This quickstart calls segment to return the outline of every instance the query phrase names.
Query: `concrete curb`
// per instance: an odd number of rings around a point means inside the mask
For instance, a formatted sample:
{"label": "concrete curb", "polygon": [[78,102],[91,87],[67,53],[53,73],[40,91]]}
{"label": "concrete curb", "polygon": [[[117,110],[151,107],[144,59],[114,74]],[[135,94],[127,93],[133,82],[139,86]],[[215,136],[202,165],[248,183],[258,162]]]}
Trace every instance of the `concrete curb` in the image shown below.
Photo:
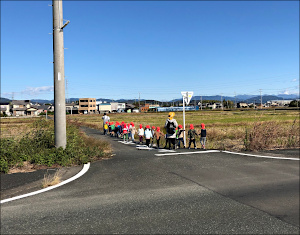
{"label": "concrete curb", "polygon": [[53,189],[61,186],[75,180],[85,174],[88,170],[90,166],[90,163],[86,163],[88,164],[84,164],[84,166],[82,170],[74,176],[56,185],[51,186],[34,192],[29,193],[14,197],[2,200],[0,202],[2,204],[7,202],[16,200],[27,197],[42,193]]}

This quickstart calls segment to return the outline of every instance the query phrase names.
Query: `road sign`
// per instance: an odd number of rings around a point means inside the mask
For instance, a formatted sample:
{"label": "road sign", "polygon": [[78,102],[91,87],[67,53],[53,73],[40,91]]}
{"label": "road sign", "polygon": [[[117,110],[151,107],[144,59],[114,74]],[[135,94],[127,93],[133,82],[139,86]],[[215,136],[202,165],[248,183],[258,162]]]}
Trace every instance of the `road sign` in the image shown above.
{"label": "road sign", "polygon": [[191,91],[188,92],[185,91],[181,92],[181,93],[183,97],[183,99],[187,105],[188,105],[193,95],[193,92]]}

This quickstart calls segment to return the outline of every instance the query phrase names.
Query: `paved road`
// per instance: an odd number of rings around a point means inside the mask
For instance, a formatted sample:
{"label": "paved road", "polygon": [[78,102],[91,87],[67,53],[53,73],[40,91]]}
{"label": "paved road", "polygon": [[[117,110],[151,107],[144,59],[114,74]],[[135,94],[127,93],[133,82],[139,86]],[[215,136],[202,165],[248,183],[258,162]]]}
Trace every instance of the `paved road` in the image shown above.
{"label": "paved road", "polygon": [[[54,190],[41,194],[7,203],[1,205],[1,233],[40,233],[55,234],[60,233],[101,234],[124,233],[128,234],[187,233],[201,234],[205,233],[238,234],[299,234],[299,161],[284,160],[235,155],[219,152],[210,152],[193,153],[197,150],[183,150],[175,152],[193,152],[186,155],[154,155],[158,154],[171,154],[150,150],[137,150],[135,145],[126,145],[109,138],[115,150],[114,158],[93,163],[87,173],[75,181]],[[97,138],[103,138],[97,130],[84,128],[88,134]]]}

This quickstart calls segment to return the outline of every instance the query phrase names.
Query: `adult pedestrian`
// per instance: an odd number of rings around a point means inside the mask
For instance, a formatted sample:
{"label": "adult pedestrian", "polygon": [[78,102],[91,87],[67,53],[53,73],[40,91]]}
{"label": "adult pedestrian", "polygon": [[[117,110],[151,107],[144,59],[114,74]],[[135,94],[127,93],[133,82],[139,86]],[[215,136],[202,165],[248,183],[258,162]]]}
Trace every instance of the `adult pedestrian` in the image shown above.
{"label": "adult pedestrian", "polygon": [[108,114],[104,113],[103,117],[102,115],[103,123],[103,130],[104,128],[105,123],[106,125],[106,122],[110,122],[110,117],[106,115]]}
{"label": "adult pedestrian", "polygon": [[168,116],[168,118],[165,123],[166,134],[167,142],[169,145],[169,149],[173,148],[176,149],[175,143],[176,137],[176,128],[178,127],[178,123],[177,123],[176,119],[174,119],[175,114],[174,112],[170,112]]}

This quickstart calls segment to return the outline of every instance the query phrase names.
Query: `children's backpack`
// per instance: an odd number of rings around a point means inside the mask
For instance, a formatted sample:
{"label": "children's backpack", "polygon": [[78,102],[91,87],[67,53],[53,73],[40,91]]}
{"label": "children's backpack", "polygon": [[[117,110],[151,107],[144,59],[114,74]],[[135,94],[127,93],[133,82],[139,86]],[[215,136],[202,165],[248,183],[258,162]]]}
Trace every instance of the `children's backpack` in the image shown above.
{"label": "children's backpack", "polygon": [[168,121],[167,128],[166,129],[168,134],[173,135],[175,133],[176,129],[176,128],[173,122]]}

